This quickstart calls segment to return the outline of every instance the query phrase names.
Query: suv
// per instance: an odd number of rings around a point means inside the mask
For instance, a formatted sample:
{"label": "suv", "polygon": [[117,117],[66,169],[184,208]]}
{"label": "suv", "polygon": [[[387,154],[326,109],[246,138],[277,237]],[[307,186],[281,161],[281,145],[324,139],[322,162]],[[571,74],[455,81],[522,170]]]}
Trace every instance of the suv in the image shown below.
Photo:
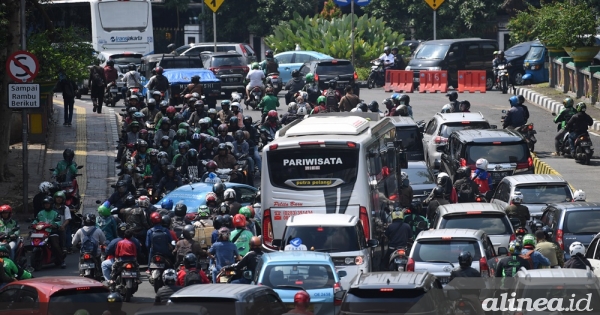
{"label": "suv", "polygon": [[600,203],[569,202],[564,203],[550,204],[544,211],[540,220],[544,226],[549,226],[552,230],[552,240],[560,246],[564,250],[565,256],[565,261],[570,257],[569,248],[572,243],[576,241],[583,243],[586,249],[594,237],[600,230]]}
{"label": "suv", "polygon": [[[408,262],[406,266],[406,271],[414,271],[421,272],[428,271],[434,274],[440,281],[444,285],[448,284],[450,273],[455,267],[458,267],[458,257],[461,252],[466,251],[470,252],[473,258],[472,267],[478,270],[483,277],[493,277],[499,257],[496,253],[492,242],[488,236],[483,230],[461,229],[440,229],[436,230],[429,230],[419,233],[412,247]],[[499,251],[500,255],[504,255],[508,254],[508,249],[500,246]]]}
{"label": "suv", "polygon": [[408,161],[424,161],[422,134],[422,130],[416,122],[411,117],[394,116],[390,117],[396,128],[396,140],[402,140],[402,144],[407,154]]}
{"label": "suv", "polygon": [[488,163],[488,171],[492,177],[494,185],[501,181],[504,177],[516,174],[533,174],[534,168],[533,163],[527,143],[523,136],[516,131],[503,129],[501,130],[490,129],[486,130],[463,130],[457,131],[451,134],[446,145],[442,147],[443,153],[441,156],[441,170],[453,177],[457,170],[462,166],[470,166],[474,171],[476,161],[481,158],[487,159]]}
{"label": "suv", "polygon": [[573,194],[568,182],[562,177],[558,175],[538,174],[529,174],[527,175],[517,175],[505,177],[497,186],[490,202],[497,204],[504,208],[510,205],[510,197],[517,191],[521,192],[523,196],[523,205],[527,206],[532,218],[539,218],[542,214],[543,209],[550,203],[554,203],[569,202],[573,200]]}
{"label": "suv", "polygon": [[371,271],[373,263],[372,248],[379,245],[377,240],[370,240],[367,242],[364,235],[362,224],[358,216],[346,214],[303,214],[289,217],[282,238],[281,251],[295,238],[300,238],[303,244],[310,250],[329,253],[335,265],[338,272],[345,271],[347,276],[341,279],[341,287],[348,287],[350,279],[358,274]]}
{"label": "suv", "polygon": [[472,113],[436,113],[432,119],[427,124],[424,130],[422,138],[424,154],[425,160],[430,168],[439,170],[441,158],[441,153],[437,150],[445,145],[452,132],[465,129],[494,129],[495,126],[490,125],[481,112]]}
{"label": "suv", "polygon": [[425,272],[377,272],[360,274],[353,279],[349,289],[345,293],[342,303],[340,315],[383,314],[411,314],[416,313],[424,315],[444,315],[451,306],[444,296],[441,285],[432,273]]}
{"label": "suv", "polygon": [[244,93],[245,89],[244,81],[249,71],[249,68],[242,55],[235,53],[219,53],[203,52],[200,56],[205,68],[213,72],[221,82],[221,91],[226,92],[226,90],[230,90]]}
{"label": "suv", "polygon": [[333,59],[329,60],[314,60],[303,64],[299,71],[303,79],[308,73],[312,73],[314,77],[316,83],[317,81],[319,90],[327,90],[329,81],[332,80],[337,80],[337,90],[343,95],[345,95],[344,89],[348,85],[352,86],[355,95],[359,96],[360,90],[357,83],[358,77],[354,67],[349,60],[337,59]]}
{"label": "suv", "polygon": [[171,303],[175,305],[183,304],[192,305],[200,305],[207,309],[208,314],[220,314],[243,315],[266,314],[280,315],[286,313],[287,309],[278,295],[274,290],[266,286],[258,286],[242,284],[204,284],[185,287],[173,294],[170,298]]}
{"label": "suv", "polygon": [[205,98],[204,102],[212,108],[216,106],[217,98],[221,96],[221,87],[220,80],[210,71],[205,69],[200,58],[185,56],[165,56],[158,62],[157,66],[161,66],[164,70],[163,74],[169,81],[171,87],[170,94],[171,104],[181,104],[183,96],[181,94],[191,82],[191,78],[197,74],[200,78],[200,82],[202,85]]}
{"label": "suv", "polygon": [[508,248],[510,241],[515,240],[516,236],[512,225],[504,210],[504,207],[495,204],[483,203],[458,203],[454,204],[440,205],[437,209],[432,220],[432,227],[436,229],[450,229],[454,228],[473,229],[478,229],[482,230],[489,236],[496,251],[501,247]]}
{"label": "suv", "polygon": [[[222,42],[217,42],[216,45],[217,52],[234,52],[239,54],[243,56],[247,65],[258,60],[253,49],[249,44],[242,43]],[[193,43],[186,45],[181,46],[174,51],[173,53],[177,55],[195,56],[199,56],[203,52],[215,52],[214,48],[215,44],[213,42],[207,43]]]}

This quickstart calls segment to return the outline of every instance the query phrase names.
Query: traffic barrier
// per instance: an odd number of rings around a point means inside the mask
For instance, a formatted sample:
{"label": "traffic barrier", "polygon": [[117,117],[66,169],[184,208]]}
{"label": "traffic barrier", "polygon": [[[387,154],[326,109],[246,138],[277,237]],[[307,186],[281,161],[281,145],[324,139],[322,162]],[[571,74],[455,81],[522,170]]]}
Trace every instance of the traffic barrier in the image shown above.
{"label": "traffic barrier", "polygon": [[412,93],[414,89],[414,71],[397,70],[393,70],[392,79],[396,84],[391,84],[394,92],[400,93],[398,92]]}
{"label": "traffic barrier", "polygon": [[462,93],[467,92],[473,93],[477,91],[481,93],[486,93],[486,86],[487,78],[486,71],[479,70],[475,71],[458,71],[458,92]]}
{"label": "traffic barrier", "polygon": [[428,92],[433,93],[439,92],[446,93],[448,89],[448,78],[447,71],[421,71],[419,75],[419,92],[422,93]]}
{"label": "traffic barrier", "polygon": [[386,71],[385,76],[384,91],[387,92],[392,92],[394,89],[395,88],[391,85],[395,85],[395,82],[393,82],[393,72],[395,71]]}
{"label": "traffic barrier", "polygon": [[[539,159],[536,154],[532,152],[531,155],[533,161],[534,169],[534,174],[543,174],[556,175],[563,176],[546,163]],[[572,191],[576,189],[570,184]]]}

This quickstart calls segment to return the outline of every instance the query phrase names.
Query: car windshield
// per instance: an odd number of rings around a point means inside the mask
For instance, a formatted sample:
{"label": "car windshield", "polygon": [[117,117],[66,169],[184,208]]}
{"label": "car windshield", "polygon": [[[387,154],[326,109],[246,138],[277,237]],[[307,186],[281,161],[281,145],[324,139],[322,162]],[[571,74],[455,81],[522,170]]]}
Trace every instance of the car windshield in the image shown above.
{"label": "car windshield", "polygon": [[528,204],[543,204],[567,202],[572,201],[572,196],[570,188],[567,184],[551,185],[543,184],[535,185],[520,185],[515,188],[515,191],[520,191],[523,196],[523,203]]}
{"label": "car windshield", "polygon": [[280,289],[299,290],[293,287],[300,287],[306,290],[332,288],[335,283],[334,271],[329,265],[319,264],[305,264],[283,265],[268,265],[263,273],[262,284],[275,289]]}
{"label": "car windshield", "polygon": [[505,57],[510,57],[514,58],[519,57],[526,55],[529,51],[531,46],[531,43],[521,43],[511,47],[505,51]]}
{"label": "car windshield", "polygon": [[428,45],[421,45],[419,49],[415,55],[415,59],[443,59],[445,56],[450,46],[448,45],[441,45],[432,44]]}
{"label": "car windshield", "polygon": [[413,185],[434,184],[435,183],[433,175],[429,169],[425,168],[410,168],[410,167],[406,169],[401,170],[407,174],[411,185]]}
{"label": "car windshield", "polygon": [[468,229],[481,229],[489,235],[503,235],[512,234],[512,229],[510,223],[505,214],[500,215],[486,214],[480,214],[476,215],[449,215],[444,217],[440,224],[439,229],[451,229],[455,228]]}
{"label": "car windshield", "polygon": [[236,314],[236,300],[231,298],[221,298],[216,296],[214,297],[173,297],[169,300],[174,304],[178,305],[181,304],[186,304],[199,305],[204,307],[208,310],[207,314]]}
{"label": "car windshield", "polygon": [[212,62],[212,67],[227,66],[244,66],[245,64],[244,59],[240,56],[214,56]]}
{"label": "car windshield", "polygon": [[599,230],[600,222],[600,210],[587,210],[583,211],[567,211],[564,224],[563,231],[564,233],[579,234],[597,234]]}
{"label": "car windshield", "polygon": [[434,313],[437,304],[432,300],[432,294],[426,294],[425,290],[417,289],[395,289],[392,291],[384,291],[380,289],[350,289],[344,300],[340,311],[355,314],[369,314],[373,313],[382,314],[405,314]]}
{"label": "car windshield", "polygon": [[346,75],[354,73],[354,69],[351,63],[346,61],[338,61],[336,62],[323,62],[319,63],[316,70],[317,74],[334,75]]}
{"label": "car windshield", "polygon": [[284,245],[290,244],[293,239],[299,238],[308,250],[322,252],[340,252],[357,251],[361,250],[356,227],[354,226],[288,226],[285,230],[283,239]]}
{"label": "car windshield", "polygon": [[95,287],[82,287],[78,289],[61,290],[51,295],[49,301],[49,313],[56,314],[73,314],[78,310],[83,309],[88,310],[89,314],[99,313],[95,310],[101,309],[103,307],[107,308],[107,297],[110,293],[107,288]]}
{"label": "car windshield", "polygon": [[126,65],[132,63],[137,64],[135,65],[141,64],[141,59],[143,55],[139,54],[133,54],[129,55],[113,55],[109,57],[109,59],[114,61],[116,65]]}
{"label": "car windshield", "polygon": [[534,61],[542,59],[545,49],[545,47],[539,46],[532,46],[528,54],[525,59],[526,60],[530,61]]}
{"label": "car windshield", "polygon": [[470,144],[467,148],[467,155],[469,164],[474,164],[478,159],[483,158],[487,159],[489,163],[516,163],[527,162],[527,158],[529,157],[529,150],[525,142],[513,142],[511,143],[501,144]]}
{"label": "car windshield", "polygon": [[396,127],[396,140],[402,140],[402,144],[406,150],[412,150],[421,149],[422,143],[417,137],[419,131],[417,126],[412,127]]}
{"label": "car windshield", "polygon": [[175,49],[175,54],[178,55],[179,55],[190,48],[192,46],[188,45],[185,45],[181,46],[179,48]]}
{"label": "car windshield", "polygon": [[472,252],[473,260],[479,260],[481,257],[478,242],[466,240],[432,241],[423,239],[418,241],[414,250],[413,249],[412,257],[416,262],[439,261],[448,261],[454,263],[458,262],[458,257],[461,252],[466,251]]}
{"label": "car windshield", "polygon": [[[575,278],[566,279],[562,278],[559,284],[529,285],[522,289],[523,306],[526,307],[527,303],[531,303],[530,306],[537,301],[557,301],[552,303],[553,307],[557,307],[562,309],[560,313],[581,314],[586,307],[589,310],[595,310],[600,309],[600,291],[597,285],[593,284],[586,285],[582,283]],[[545,284],[550,279],[540,279]],[[573,310],[574,307],[580,308],[580,311]],[[570,309],[575,311],[565,311],[565,308]],[[565,285],[565,279],[570,284]],[[558,302],[562,301],[562,305]],[[533,281],[535,283],[535,277]]]}
{"label": "car windshield", "polygon": [[187,69],[204,68],[201,58],[164,58],[166,59],[161,60],[159,64],[163,69]]}
{"label": "car windshield", "polygon": [[444,124],[440,127],[439,136],[446,138],[448,138],[453,132],[462,130],[467,129],[489,129],[491,125],[487,122],[472,122],[467,121],[463,122],[449,123]]}

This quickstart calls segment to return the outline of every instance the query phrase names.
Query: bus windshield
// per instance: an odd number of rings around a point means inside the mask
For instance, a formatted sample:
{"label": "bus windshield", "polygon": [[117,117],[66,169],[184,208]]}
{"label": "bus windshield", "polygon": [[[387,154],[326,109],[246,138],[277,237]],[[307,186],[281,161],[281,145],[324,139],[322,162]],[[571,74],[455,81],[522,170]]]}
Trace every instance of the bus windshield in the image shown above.
{"label": "bus windshield", "polygon": [[135,30],[144,31],[148,25],[148,19],[152,17],[149,15],[150,6],[150,2],[130,1],[117,1],[115,2],[99,2],[98,6],[99,10],[100,20],[102,27],[105,31],[122,30]]}

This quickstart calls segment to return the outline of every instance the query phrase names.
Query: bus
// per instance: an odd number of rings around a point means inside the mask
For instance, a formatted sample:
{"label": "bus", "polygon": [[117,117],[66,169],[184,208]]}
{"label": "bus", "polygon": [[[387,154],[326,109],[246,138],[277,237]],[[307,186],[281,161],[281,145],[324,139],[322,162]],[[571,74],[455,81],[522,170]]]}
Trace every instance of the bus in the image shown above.
{"label": "bus", "polygon": [[268,251],[274,251],[280,246],[287,220],[290,216],[302,214],[332,214],[336,213],[355,215],[361,220],[366,240],[380,238],[375,229],[381,230],[381,222],[387,222],[386,209],[393,205],[393,200],[397,198],[397,165],[400,161],[396,148],[399,144],[395,137],[396,127],[389,117],[382,118],[376,113],[332,113],[312,116],[303,120],[297,120],[280,130],[274,140],[263,148],[261,187],[262,227],[263,248]]}
{"label": "bus", "polygon": [[[98,52],[109,51],[127,51],[140,53],[145,55],[154,53],[154,42],[152,16],[152,8],[150,0],[53,0],[44,4],[45,11],[55,27],[75,27],[86,31],[83,41],[91,43],[94,50]],[[43,24],[44,19],[38,17],[35,22]]]}

